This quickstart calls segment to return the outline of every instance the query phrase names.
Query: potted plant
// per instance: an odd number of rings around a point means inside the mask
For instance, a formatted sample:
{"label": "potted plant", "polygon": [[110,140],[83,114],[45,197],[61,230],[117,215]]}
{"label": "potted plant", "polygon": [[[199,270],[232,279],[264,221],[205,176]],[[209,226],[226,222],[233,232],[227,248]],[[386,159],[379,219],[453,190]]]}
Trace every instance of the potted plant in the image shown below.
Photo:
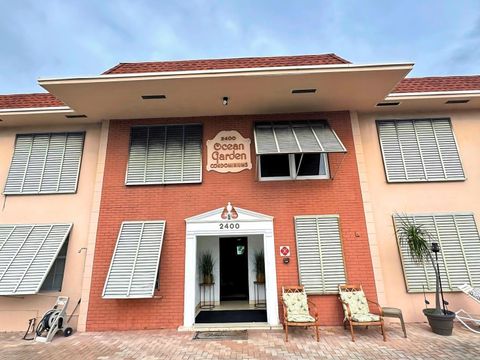
{"label": "potted plant", "polygon": [[212,284],[214,279],[213,276],[213,270],[215,262],[211,253],[210,252],[206,252],[201,255],[199,264],[200,272],[202,276],[204,285],[205,284]]}
{"label": "potted plant", "polygon": [[254,266],[256,274],[256,279],[257,283],[264,283],[265,281],[265,269],[264,256],[264,252],[265,251],[261,250],[254,253]]}
{"label": "potted plant", "polygon": [[[434,270],[436,283],[435,300],[435,308],[426,308],[422,311],[427,318],[433,332],[440,335],[451,335],[453,328],[453,321],[455,317],[455,313],[445,309],[446,302],[443,299],[443,292],[441,280],[441,276],[438,261],[439,244],[435,240],[431,233],[422,225],[415,224],[409,216],[404,216],[396,215],[397,220],[397,234],[400,244],[406,248],[410,256],[415,263],[420,264],[426,261],[430,261]],[[440,296],[442,299],[442,307],[440,304]],[[435,253],[435,259],[432,254]]]}

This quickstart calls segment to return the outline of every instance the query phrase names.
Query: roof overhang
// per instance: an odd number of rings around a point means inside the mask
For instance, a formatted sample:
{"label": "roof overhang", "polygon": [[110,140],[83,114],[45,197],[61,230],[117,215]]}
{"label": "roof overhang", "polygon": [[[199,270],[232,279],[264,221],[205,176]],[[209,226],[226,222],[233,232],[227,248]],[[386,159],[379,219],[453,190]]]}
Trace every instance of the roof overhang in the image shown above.
{"label": "roof overhang", "polygon": [[20,126],[53,125],[60,125],[98,122],[98,118],[84,117],[67,106],[61,106],[57,107],[22,108],[0,109],[0,127]]}
{"label": "roof overhang", "polygon": [[[385,98],[394,87],[414,66],[410,63],[395,64],[357,65],[351,64],[220,70],[106,75],[87,77],[44,79],[39,80],[39,84],[76,111],[93,118],[117,119],[202,116],[281,113],[350,110],[369,110]],[[142,100],[142,95],[165,95],[166,99]],[[315,93],[292,94],[293,89],[316,89]],[[227,107],[222,102],[223,96],[229,98]]]}
{"label": "roof overhang", "polygon": [[376,106],[375,111],[382,112],[435,111],[468,110],[480,109],[480,90],[469,90],[467,91],[447,91],[429,92],[395,93],[390,94],[381,102],[396,104],[391,106]]}

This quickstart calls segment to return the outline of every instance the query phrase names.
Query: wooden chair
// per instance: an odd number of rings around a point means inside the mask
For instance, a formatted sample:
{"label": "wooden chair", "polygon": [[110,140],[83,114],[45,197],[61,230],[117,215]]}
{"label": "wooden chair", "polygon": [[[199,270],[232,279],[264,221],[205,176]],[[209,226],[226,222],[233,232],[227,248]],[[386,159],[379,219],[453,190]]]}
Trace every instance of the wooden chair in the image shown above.
{"label": "wooden chair", "polygon": [[[345,316],[343,324],[346,330],[346,323],[349,323],[353,343],[355,340],[353,326],[376,326],[380,326],[381,332],[383,336],[383,340],[386,341],[386,336],[384,328],[384,321],[382,315],[382,309],[378,303],[368,300],[364,293],[361,285],[339,285],[339,299],[342,304]],[[369,307],[369,303],[376,305],[379,314],[371,313]]]}
{"label": "wooden chair", "polygon": [[319,340],[319,323],[318,312],[315,304],[308,299],[305,291],[304,286],[284,286],[282,289],[282,301],[284,317],[285,341],[288,342],[288,326],[305,327],[315,327],[317,343]]}

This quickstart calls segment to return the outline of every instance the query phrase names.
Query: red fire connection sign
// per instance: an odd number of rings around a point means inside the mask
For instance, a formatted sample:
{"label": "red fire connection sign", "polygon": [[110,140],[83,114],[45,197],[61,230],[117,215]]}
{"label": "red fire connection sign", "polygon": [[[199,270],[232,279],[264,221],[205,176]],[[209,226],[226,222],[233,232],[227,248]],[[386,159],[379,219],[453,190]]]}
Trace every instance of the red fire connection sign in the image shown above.
{"label": "red fire connection sign", "polygon": [[288,246],[280,246],[280,256],[285,257],[290,256],[290,247]]}

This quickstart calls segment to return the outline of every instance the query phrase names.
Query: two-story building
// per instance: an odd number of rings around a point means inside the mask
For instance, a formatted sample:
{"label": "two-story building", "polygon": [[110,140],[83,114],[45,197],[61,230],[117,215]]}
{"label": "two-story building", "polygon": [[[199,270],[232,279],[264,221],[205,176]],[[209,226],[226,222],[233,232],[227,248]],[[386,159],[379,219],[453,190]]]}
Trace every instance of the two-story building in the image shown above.
{"label": "two-story building", "polygon": [[[254,322],[256,326],[275,327],[281,323],[279,296],[282,286],[302,283],[321,311],[321,322],[326,325],[341,324],[343,316],[337,293],[340,283],[361,283],[369,297],[383,304],[402,308],[407,321],[422,321],[423,296],[417,293],[433,291],[430,269],[411,262],[395,238],[394,214],[406,214],[435,230],[442,249],[442,270],[450,291],[465,282],[480,286],[480,240],[476,224],[480,178],[474,136],[480,129],[480,77],[405,78],[414,64],[353,64],[333,54],[319,55],[136,63],[121,63],[100,76],[44,79],[38,81],[50,94],[1,95],[0,181],[4,186],[0,227],[0,317],[3,330],[26,328],[28,318],[41,316],[59,294],[70,296],[73,305],[81,298],[78,323],[79,330],[185,328],[214,323]],[[213,284],[202,276],[200,266],[207,254],[213,258]],[[448,294],[452,308],[472,306],[462,295]],[[264,258],[264,280],[257,277],[256,258]]]}

